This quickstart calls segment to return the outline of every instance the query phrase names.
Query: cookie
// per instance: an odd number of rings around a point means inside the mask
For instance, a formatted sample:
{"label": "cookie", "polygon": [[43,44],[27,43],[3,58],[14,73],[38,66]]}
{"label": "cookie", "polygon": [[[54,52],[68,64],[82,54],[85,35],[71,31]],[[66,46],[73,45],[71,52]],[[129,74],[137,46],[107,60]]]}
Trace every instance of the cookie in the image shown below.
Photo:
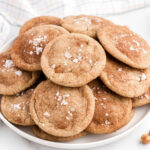
{"label": "cookie", "polygon": [[48,43],[59,35],[69,33],[68,31],[61,27],[54,25],[43,25],[32,28],[23,34],[21,34],[13,44],[11,56],[15,64],[15,65],[24,70],[30,71],[34,71],[41,70],[41,68],[40,61],[42,52],[45,47]]}
{"label": "cookie", "polygon": [[29,101],[33,92],[34,89],[31,88],[27,90],[18,94],[11,96],[3,96],[1,100],[1,111],[3,115],[4,115],[7,120],[14,124],[19,125],[27,126],[34,125],[34,121],[31,118],[29,111]]}
{"label": "cookie", "polygon": [[30,72],[24,71],[20,69],[15,66],[13,61],[12,60],[10,54],[11,56],[11,50],[4,52],[0,54],[0,94],[5,95],[13,95],[22,91],[33,85],[39,78],[40,76],[40,72]]}
{"label": "cookie", "polygon": [[104,134],[113,132],[119,129],[127,124],[131,119],[133,115],[132,113],[131,115],[132,109],[132,102],[130,98],[120,97],[122,96],[117,95],[109,90],[102,82],[98,80],[95,80],[88,84],[93,91],[93,93],[95,97],[95,111],[93,119],[89,126],[88,126],[86,130],[91,133],[98,134]]}
{"label": "cookie", "polygon": [[127,27],[125,26],[113,25],[110,27],[104,27],[103,30],[98,30],[98,38],[100,42],[103,46],[107,52],[117,59],[126,64],[132,67],[140,69],[144,69],[150,66],[150,47],[148,43],[141,37],[137,34],[133,32]]}
{"label": "cookie", "polygon": [[32,28],[36,26],[43,25],[52,24],[56,25],[60,25],[61,19],[57,17],[51,16],[39,16],[41,17],[36,17],[31,19],[28,21],[24,23],[19,32],[19,34],[22,34]]}
{"label": "cookie", "polygon": [[85,34],[94,38],[96,38],[96,35],[97,29],[102,30],[103,27],[106,26],[111,26],[112,22],[103,18],[95,16],[81,15],[77,16],[70,16],[63,18],[61,22],[61,26],[68,30],[69,31],[75,33],[80,33]]}
{"label": "cookie", "polygon": [[132,103],[133,107],[137,107],[145,105],[149,103],[150,103],[150,87],[144,94],[138,97],[134,98],[132,98]]}
{"label": "cookie", "polygon": [[93,117],[95,105],[95,100],[93,94],[91,90],[87,85],[80,88],[70,88],[57,85],[48,80],[41,82],[36,88],[33,93],[30,103],[30,109],[31,115],[36,124],[44,131],[47,133],[55,136],[68,137],[76,135],[85,130],[91,121]]}
{"label": "cookie", "polygon": [[57,141],[61,142],[74,140],[82,137],[86,135],[88,133],[86,131],[82,131],[82,132],[76,135],[68,137],[59,137],[48,134],[40,129],[38,126],[33,126],[32,129],[33,134],[37,137],[45,140],[53,141]]}
{"label": "cookie", "polygon": [[105,53],[103,49],[99,43],[95,40],[85,35],[76,33],[72,33],[70,34],[65,34],[60,36],[56,38],[48,44],[45,48],[41,58],[41,66],[44,73],[47,77],[47,78],[56,83],[60,85],[71,87],[79,87],[84,85],[91,81],[99,76],[104,67],[106,62],[106,58]]}
{"label": "cookie", "polygon": [[145,91],[149,88],[150,82],[150,73],[148,69],[135,69],[128,66],[118,61],[113,58],[108,56],[106,61],[106,65],[100,76],[101,79],[107,87],[119,95],[127,97],[137,97],[145,93]]}

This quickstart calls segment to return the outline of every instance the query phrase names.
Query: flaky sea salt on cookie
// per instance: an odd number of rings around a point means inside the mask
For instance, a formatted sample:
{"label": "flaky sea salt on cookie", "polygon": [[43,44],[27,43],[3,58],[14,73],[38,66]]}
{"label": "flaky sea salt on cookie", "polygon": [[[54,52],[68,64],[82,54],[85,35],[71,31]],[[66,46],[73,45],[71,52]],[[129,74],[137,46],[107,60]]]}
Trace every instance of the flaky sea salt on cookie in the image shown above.
{"label": "flaky sea salt on cookie", "polygon": [[20,33],[18,34],[22,34],[32,28],[36,26],[50,24],[56,25],[60,25],[61,19],[57,17],[51,16],[39,16],[41,17],[36,17],[31,19],[23,24],[23,25],[20,30]]}
{"label": "flaky sea salt on cookie", "polygon": [[58,36],[69,33],[68,31],[61,27],[54,25],[43,25],[32,28],[23,34],[20,35],[14,43],[13,46],[11,54],[11,56],[15,64],[15,65],[24,70],[30,71],[34,71],[41,70],[40,59],[41,59],[41,55],[46,45],[52,40]]}
{"label": "flaky sea salt on cookie", "polygon": [[3,96],[1,102],[1,110],[2,114],[6,117],[6,119],[12,123],[19,125],[27,126],[34,125],[34,121],[31,118],[29,110],[29,101],[33,92],[33,90],[35,89],[31,88],[27,90],[12,96]]}
{"label": "flaky sea salt on cookie", "polygon": [[150,47],[148,43],[141,37],[137,34],[133,32],[127,27],[125,26],[113,25],[110,27],[104,27],[103,30],[98,30],[98,38],[101,43],[107,52],[111,54],[114,57],[124,63],[132,67],[142,69],[146,68],[150,66]]}
{"label": "flaky sea salt on cookie", "polygon": [[100,134],[104,134],[113,132],[119,129],[124,126],[130,121],[133,116],[132,107],[132,102],[130,98],[120,97],[122,96],[117,95],[109,90],[102,82],[98,80],[95,80],[88,84],[92,90],[95,97],[95,111],[93,119],[89,126],[88,126],[86,130],[91,133]]}
{"label": "flaky sea salt on cookie", "polygon": [[105,26],[111,26],[112,22],[101,17],[93,16],[84,15],[80,15],[78,16],[68,16],[62,19],[61,23],[62,27],[66,28],[69,31],[75,33],[79,33],[86,34],[92,37],[96,38],[96,33],[98,28],[100,30]]}
{"label": "flaky sea salt on cookie", "polygon": [[129,97],[137,97],[145,93],[145,91],[149,88],[150,84],[150,71],[147,69],[138,69],[132,68],[120,62],[109,56],[108,56],[106,61],[106,65],[100,76],[101,80],[104,82],[107,87],[116,93],[122,96]]}
{"label": "flaky sea salt on cookie", "polygon": [[95,40],[83,34],[71,33],[72,34],[67,34],[60,36],[56,38],[48,44],[45,48],[41,58],[41,66],[44,73],[50,80],[60,85],[71,87],[79,87],[86,84],[92,80],[99,76],[104,67],[106,62],[106,58],[105,53],[103,49],[99,43]]}
{"label": "flaky sea salt on cookie", "polygon": [[30,72],[24,71],[16,67],[13,61],[10,56],[11,50],[4,52],[0,54],[0,94],[5,95],[13,95],[22,91],[33,85],[39,78],[40,76],[40,72]]}
{"label": "flaky sea salt on cookie", "polygon": [[44,131],[51,135],[64,137],[68,137],[76,135],[85,130],[91,121],[93,117],[95,105],[95,100],[93,94],[91,90],[88,86],[84,86],[80,88],[70,88],[57,85],[48,80],[45,81],[41,82],[36,88],[33,93],[30,103],[30,109],[31,115],[36,124]]}
{"label": "flaky sea salt on cookie", "polygon": [[57,141],[61,142],[74,140],[82,137],[86,135],[88,133],[86,131],[82,131],[82,132],[76,135],[68,137],[61,137],[55,136],[48,134],[40,129],[38,126],[33,126],[32,129],[33,134],[39,138],[46,140],[53,141]]}
{"label": "flaky sea salt on cookie", "polygon": [[132,98],[132,101],[133,105],[132,103],[133,107],[137,107],[145,105],[149,103],[150,103],[150,87],[144,94],[138,97]]}

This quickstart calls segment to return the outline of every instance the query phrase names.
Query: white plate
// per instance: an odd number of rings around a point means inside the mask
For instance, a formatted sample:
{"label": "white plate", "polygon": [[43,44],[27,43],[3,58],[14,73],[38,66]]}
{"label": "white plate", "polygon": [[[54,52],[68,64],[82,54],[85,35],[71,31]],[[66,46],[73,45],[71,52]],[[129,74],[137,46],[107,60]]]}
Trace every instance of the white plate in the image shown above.
{"label": "white plate", "polygon": [[[0,112],[0,117],[5,124],[9,127],[15,132],[25,138],[29,140],[37,143],[40,144],[52,147],[66,149],[79,149],[90,148],[100,146],[114,142],[130,133],[133,130],[141,124],[148,115],[150,111],[150,105],[147,105],[136,109],[134,117],[130,122],[129,124],[128,124],[124,127],[113,133],[104,135],[96,135],[90,134],[86,136],[76,140],[68,142],[53,142],[40,139],[36,137],[32,134],[31,129],[30,127],[26,127],[16,126],[7,121],[1,113]],[[11,46],[15,38],[12,39],[0,49],[0,52],[4,51]]]}

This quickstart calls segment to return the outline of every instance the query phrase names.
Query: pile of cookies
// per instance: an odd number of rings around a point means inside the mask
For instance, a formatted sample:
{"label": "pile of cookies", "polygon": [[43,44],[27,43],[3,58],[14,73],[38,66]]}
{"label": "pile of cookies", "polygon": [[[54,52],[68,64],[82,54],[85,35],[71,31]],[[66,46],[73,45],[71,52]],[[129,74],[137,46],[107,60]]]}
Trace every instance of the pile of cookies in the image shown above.
{"label": "pile of cookies", "polygon": [[89,133],[98,134],[105,134],[113,132],[126,125],[134,117],[134,108],[140,106],[150,103],[150,75],[148,67],[150,66],[150,47],[146,41],[137,34],[131,31],[128,27],[117,25],[110,21],[100,17],[94,16],[80,15],[78,16],[69,16],[62,19],[50,16],[43,16],[31,19],[22,26],[18,36],[11,47],[6,51],[0,54],[0,94],[3,95],[1,99],[1,111],[7,120],[17,125],[28,126],[32,126],[32,130],[35,135],[40,138],[53,141],[66,141],[75,139],[84,136]]}

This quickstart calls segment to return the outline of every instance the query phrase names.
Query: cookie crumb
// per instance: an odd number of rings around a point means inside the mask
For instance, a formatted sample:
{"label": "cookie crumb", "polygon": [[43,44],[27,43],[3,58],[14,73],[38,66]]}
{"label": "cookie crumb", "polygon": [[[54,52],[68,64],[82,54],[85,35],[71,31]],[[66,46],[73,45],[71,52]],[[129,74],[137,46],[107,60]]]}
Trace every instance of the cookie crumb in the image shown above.
{"label": "cookie crumb", "polygon": [[141,137],[141,141],[140,139],[141,143],[145,144],[149,144],[150,142],[150,133],[148,134],[143,134]]}

